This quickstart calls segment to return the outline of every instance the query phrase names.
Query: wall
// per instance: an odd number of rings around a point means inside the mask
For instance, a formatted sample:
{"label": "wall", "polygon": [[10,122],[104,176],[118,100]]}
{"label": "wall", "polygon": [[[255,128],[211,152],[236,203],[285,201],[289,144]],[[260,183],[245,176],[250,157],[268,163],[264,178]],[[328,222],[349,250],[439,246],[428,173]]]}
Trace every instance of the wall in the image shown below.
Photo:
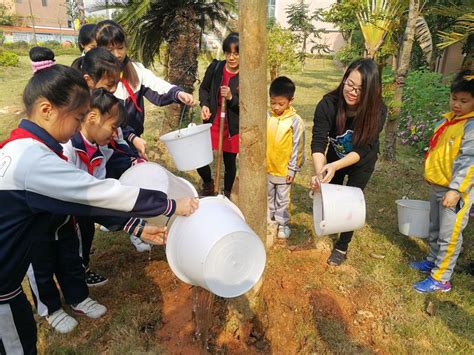
{"label": "wall", "polygon": [[[35,26],[39,26],[59,28],[68,28],[68,17],[66,12],[65,1],[63,0],[31,0],[32,11],[35,22]],[[19,25],[31,26],[30,12],[28,0],[16,0],[15,7],[17,16],[22,17],[23,21]],[[43,6],[44,3],[47,6]]]}

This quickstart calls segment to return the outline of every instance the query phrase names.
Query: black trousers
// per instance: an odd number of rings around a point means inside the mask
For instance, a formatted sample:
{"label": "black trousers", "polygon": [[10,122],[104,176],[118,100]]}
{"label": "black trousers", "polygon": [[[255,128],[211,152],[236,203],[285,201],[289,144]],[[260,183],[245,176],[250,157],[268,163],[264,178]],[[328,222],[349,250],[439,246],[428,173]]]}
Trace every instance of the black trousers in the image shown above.
{"label": "black trousers", "polygon": [[31,306],[23,292],[22,292],[12,299],[4,302],[0,302],[0,354],[37,354],[36,344],[37,338],[37,330]]}
{"label": "black trousers", "polygon": [[[357,187],[363,190],[366,186],[370,179],[374,170],[376,160],[360,167],[355,166],[353,167],[348,167],[337,171],[330,183],[342,185],[346,176],[349,176],[346,185],[348,186]],[[347,251],[348,247],[353,235],[354,231],[350,231],[341,233],[338,240],[335,244],[335,248],[342,251]]]}
{"label": "black trousers", "polygon": [[[237,153],[223,152],[223,158],[225,170],[224,175],[224,191],[231,192],[235,180],[237,167],[236,168],[236,163]],[[197,171],[204,183],[208,183],[212,181],[212,174],[211,169],[209,165],[202,167],[197,169]]]}
{"label": "black trousers", "polygon": [[85,270],[79,252],[79,241],[72,221],[71,221],[61,228],[58,240],[42,240],[35,243],[30,267],[28,271],[28,276],[29,282],[36,308],[40,316],[48,316],[61,308],[61,301],[60,294],[53,277],[55,275],[67,304],[77,304],[88,298],[89,292],[85,279]]}
{"label": "black trousers", "polygon": [[77,222],[79,225],[80,233],[79,238],[81,245],[81,250],[82,262],[87,271],[90,261],[90,253],[95,232],[95,225],[93,219],[86,217],[76,217]]}

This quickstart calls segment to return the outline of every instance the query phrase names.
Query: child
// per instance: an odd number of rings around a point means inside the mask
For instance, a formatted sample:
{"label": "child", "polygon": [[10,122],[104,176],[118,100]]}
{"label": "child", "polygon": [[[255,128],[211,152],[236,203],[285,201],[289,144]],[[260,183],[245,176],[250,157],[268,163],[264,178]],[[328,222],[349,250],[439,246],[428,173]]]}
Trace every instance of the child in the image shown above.
{"label": "child", "polygon": [[[212,146],[214,150],[218,150],[220,126],[220,119],[222,108],[222,100],[225,100],[227,109],[225,113],[224,131],[222,148],[223,152],[223,160],[225,169],[224,176],[224,193],[229,199],[232,190],[236,175],[237,169],[236,159],[239,152],[239,65],[240,61],[239,52],[239,34],[232,31],[224,40],[222,46],[225,58],[226,59],[221,61],[215,60],[208,66],[199,89],[199,97],[201,108],[201,117],[203,121],[212,123],[211,132]],[[208,165],[197,169],[198,173],[203,181],[203,185],[201,193],[203,196],[214,195],[215,191],[214,181],[212,177],[211,167]]]}
{"label": "child", "polygon": [[[114,93],[120,79],[120,63],[109,51],[104,48],[94,48],[87,53],[83,58],[81,69],[83,76],[91,90],[98,88],[106,88],[109,92]],[[106,171],[106,177],[118,179],[123,173],[134,164],[144,161],[135,150],[131,149],[123,137],[122,127],[118,127],[114,138],[110,141],[109,146],[113,151],[112,156],[107,158]],[[138,252],[151,251],[151,246],[131,234],[130,239]],[[101,275],[91,271],[89,271],[88,285],[100,285],[106,282],[107,279]],[[82,228],[83,230],[82,235],[84,239],[92,241],[94,233],[94,226],[89,223],[83,223]],[[121,104],[120,110],[127,118],[127,113]],[[83,257],[88,261],[88,253],[84,252]],[[108,231],[103,225],[101,229]]]}
{"label": "child", "polygon": [[304,122],[296,112],[292,105],[294,99],[295,87],[294,83],[287,77],[277,77],[271,84],[269,89],[271,110],[267,122],[267,150],[266,159],[268,179],[268,199],[269,221],[275,221],[278,225],[277,237],[287,239],[292,231],[288,225],[289,217],[288,209],[290,197],[290,190],[296,174],[302,167],[304,160]]}
{"label": "child", "polygon": [[119,61],[122,69],[121,78],[115,96],[121,100],[124,104],[128,113],[128,127],[124,132],[125,139],[135,148],[142,158],[146,158],[146,142],[140,137],[144,130],[144,96],[155,105],[164,106],[173,103],[181,102],[187,105],[194,105],[194,100],[192,95],[185,92],[179,87],[171,84],[157,77],[140,63],[132,62],[127,55],[127,49],[126,36],[124,31],[116,22],[109,20],[105,20],[98,23],[96,29],[96,39],[98,47],[104,47],[112,53]]}
{"label": "child", "polygon": [[458,74],[451,85],[450,107],[451,111],[444,115],[444,119],[439,123],[430,140],[429,148],[425,158],[425,168],[424,177],[431,186],[432,193],[430,203],[430,219],[429,252],[426,260],[411,263],[409,267],[431,275],[429,277],[413,285],[416,292],[427,293],[438,291],[447,292],[451,290],[450,280],[462,245],[462,232],[467,224],[474,195],[472,187],[474,175],[474,73],[471,69]]}
{"label": "child", "polygon": [[80,28],[78,38],[78,45],[81,52],[81,57],[77,58],[71,65],[75,69],[79,70],[82,64],[83,57],[86,53],[92,49],[98,47],[95,39],[96,25],[94,24],[85,24]]}
{"label": "child", "polygon": [[[87,84],[79,73],[71,68],[54,63],[54,58],[45,48],[33,47],[30,52],[34,74],[24,89],[23,100],[28,119],[22,120],[18,128],[11,132],[10,137],[0,144],[0,200],[9,207],[0,209],[0,353],[36,353],[36,327],[30,305],[22,289],[21,283],[30,264],[34,241],[41,235],[46,235],[51,228],[51,215],[95,215],[123,217],[166,215],[189,215],[198,208],[198,199],[186,198],[177,201],[171,200],[162,192],[121,185],[118,181],[110,179],[100,180],[66,162],[60,143],[65,143],[78,131],[81,121],[88,114],[90,98]],[[158,242],[163,241],[165,229],[155,227],[141,233]]]}
{"label": "child", "polygon": [[[383,102],[381,86],[381,78],[378,64],[371,59],[366,58],[353,61],[346,70],[337,88],[325,95],[317,105],[314,113],[311,148],[315,174],[312,178],[311,187],[312,191],[318,191],[320,187],[319,182],[326,183],[332,183],[342,185],[347,178],[346,184],[363,190],[368,183],[374,171],[379,151],[379,136],[384,126],[387,114],[387,108]],[[354,231],[341,232],[326,263],[332,266],[340,266],[347,258],[348,250]]]}

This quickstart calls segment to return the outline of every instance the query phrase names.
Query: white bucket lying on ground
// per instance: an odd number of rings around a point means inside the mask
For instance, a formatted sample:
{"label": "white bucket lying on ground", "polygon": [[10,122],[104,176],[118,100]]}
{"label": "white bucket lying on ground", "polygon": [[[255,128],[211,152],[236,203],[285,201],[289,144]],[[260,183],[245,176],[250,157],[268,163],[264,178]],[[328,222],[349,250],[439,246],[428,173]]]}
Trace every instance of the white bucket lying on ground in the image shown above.
{"label": "white bucket lying on ground", "polygon": [[406,236],[422,238],[425,238],[429,236],[430,214],[430,202],[421,200],[412,200],[403,198],[405,199],[396,200],[398,216],[398,228],[400,233]]}
{"label": "white bucket lying on ground", "polygon": [[359,188],[342,185],[321,183],[320,192],[313,193],[313,215],[315,231],[318,236],[326,235],[356,230],[364,226],[366,215],[366,206],[363,191]]}
{"label": "white bucket lying on ground", "polygon": [[228,298],[240,296],[248,291],[258,282],[265,268],[266,256],[264,245],[260,239],[250,228],[246,223],[241,211],[229,200],[221,195],[220,196],[201,198],[198,211],[188,217],[182,217],[178,216],[169,230],[166,248],[166,254],[170,267],[177,277],[188,284],[200,286],[219,296]]}
{"label": "white bucket lying on ground", "polygon": [[[161,191],[167,194],[169,199],[178,199],[186,197],[198,197],[198,194],[193,185],[186,180],[173,174],[163,167],[156,163],[150,162],[145,162],[133,166],[123,173],[119,180],[123,185],[136,186],[142,188]],[[161,215],[156,217],[146,219],[157,225],[162,226],[166,224],[169,218]],[[174,221],[175,217],[174,215],[169,222],[168,227]]]}
{"label": "white bucket lying on ground", "polygon": [[210,164],[213,160],[213,154],[210,130],[212,123],[199,125],[191,124],[186,128],[177,130],[166,134],[160,137],[160,140],[164,142],[169,152],[175,163],[177,169],[183,171],[195,170],[196,169]]}

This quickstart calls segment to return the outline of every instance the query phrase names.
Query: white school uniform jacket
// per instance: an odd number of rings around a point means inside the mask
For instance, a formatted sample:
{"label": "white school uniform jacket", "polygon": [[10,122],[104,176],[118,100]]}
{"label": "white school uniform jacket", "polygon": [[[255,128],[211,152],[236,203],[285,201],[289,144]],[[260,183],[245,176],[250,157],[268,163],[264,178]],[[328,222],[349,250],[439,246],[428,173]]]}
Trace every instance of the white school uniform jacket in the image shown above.
{"label": "white school uniform jacket", "polygon": [[62,215],[91,216],[150,217],[163,214],[169,216],[175,212],[176,202],[167,198],[166,193],[122,185],[116,180],[111,179],[99,180],[86,172],[76,168],[64,159],[62,146],[43,129],[31,121],[23,120],[18,128],[11,132],[10,138],[0,144],[0,200],[2,205],[0,209],[0,303],[13,298],[21,292],[21,283],[31,261],[32,246],[35,239],[45,235],[48,229],[48,221],[52,214]]}

